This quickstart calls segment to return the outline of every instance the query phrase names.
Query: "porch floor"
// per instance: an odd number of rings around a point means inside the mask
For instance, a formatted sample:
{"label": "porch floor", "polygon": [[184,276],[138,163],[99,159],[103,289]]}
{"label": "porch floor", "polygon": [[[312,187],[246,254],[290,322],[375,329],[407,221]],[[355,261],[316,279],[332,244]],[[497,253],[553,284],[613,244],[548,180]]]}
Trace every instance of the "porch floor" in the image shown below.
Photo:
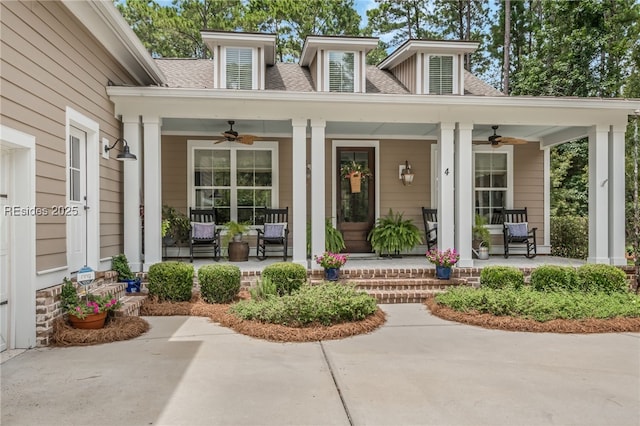
{"label": "porch floor", "polygon": [[[374,255],[352,254],[344,268],[351,269],[386,269],[409,268],[434,268],[433,264],[429,263],[424,256],[405,255],[400,258],[381,258]],[[578,266],[587,263],[583,260],[544,255],[539,255],[532,259],[528,259],[522,255],[513,255],[506,259],[501,255],[493,255],[487,260],[480,260],[474,259],[474,268],[481,268],[491,265],[501,265],[522,268],[533,268],[543,265]],[[229,262],[223,258],[217,263],[210,258],[195,258],[193,264],[196,269],[207,264],[232,264],[238,266],[242,272],[249,271],[261,271],[265,266],[282,261],[281,257],[270,257],[263,261],[257,260],[255,256],[250,256],[248,261],[242,262]],[[173,260],[189,262],[189,258],[170,258],[166,260]],[[308,261],[308,267],[316,266],[313,261]]]}

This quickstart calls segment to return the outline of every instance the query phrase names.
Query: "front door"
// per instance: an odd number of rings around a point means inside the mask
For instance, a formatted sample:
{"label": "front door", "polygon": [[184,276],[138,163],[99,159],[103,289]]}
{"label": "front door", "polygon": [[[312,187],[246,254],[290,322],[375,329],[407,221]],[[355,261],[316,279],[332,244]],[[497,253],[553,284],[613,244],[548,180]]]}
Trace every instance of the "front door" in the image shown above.
{"label": "front door", "polygon": [[345,179],[340,176],[341,166],[352,161],[358,163],[374,172],[374,147],[338,147],[336,170],[338,177],[337,193],[338,229],[342,232],[346,247],[345,251],[351,253],[371,253],[371,246],[367,239],[367,235],[374,226],[375,216],[375,186],[374,182],[375,176],[369,177],[362,181],[359,192],[352,191],[350,179]]}
{"label": "front door", "polygon": [[85,132],[72,127],[69,138],[69,169],[68,173],[69,197],[67,206],[52,206],[54,215],[66,217],[68,231],[67,236],[68,265],[71,271],[76,271],[87,263],[87,226],[85,206],[87,201],[87,185],[86,152],[87,136]]}
{"label": "front door", "polygon": [[10,180],[12,173],[12,158],[9,151],[0,148],[0,209],[1,207],[0,216],[0,352],[7,349],[7,343],[9,339],[10,322],[9,309],[9,293],[11,277],[11,253],[10,249],[11,239],[10,227],[11,215],[5,213],[5,208],[9,209],[9,198],[11,195],[9,192]]}

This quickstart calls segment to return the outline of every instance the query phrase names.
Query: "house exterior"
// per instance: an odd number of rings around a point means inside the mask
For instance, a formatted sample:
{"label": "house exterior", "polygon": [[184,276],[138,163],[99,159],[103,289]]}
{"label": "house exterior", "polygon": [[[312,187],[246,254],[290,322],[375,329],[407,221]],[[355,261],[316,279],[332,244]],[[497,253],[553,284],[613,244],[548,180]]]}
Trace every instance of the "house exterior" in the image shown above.
{"label": "house exterior", "polygon": [[[638,100],[566,98],[507,97],[462,69],[462,55],[478,48],[475,42],[409,40],[376,66],[366,65],[366,53],[377,45],[377,38],[311,36],[306,39],[299,64],[275,63],[275,35],[201,31],[214,59],[152,59],[110,1],[1,2],[2,50],[0,151],[2,155],[2,281],[2,335],[5,347],[30,347],[36,344],[36,292],[58,284],[85,264],[96,270],[109,269],[111,256],[124,251],[134,270],[141,271],[162,260],[161,221],[163,204],[188,212],[188,207],[216,207],[220,220],[254,221],[261,206],[289,207],[291,261],[307,265],[307,222],[311,229],[311,254],[324,252],[325,218],[330,217],[346,238],[349,252],[371,252],[365,237],[377,219],[392,209],[421,225],[421,206],[438,208],[439,247],[454,247],[461,252],[460,266],[472,266],[472,227],[475,214],[489,215],[497,208],[528,207],[530,224],[538,227],[539,253],[549,253],[549,175],[551,147],[587,135],[589,139],[589,262],[624,264],[624,134],[628,115],[640,106]],[[356,160],[373,171],[356,194],[339,174],[341,164]],[[105,148],[122,136],[138,160],[121,163]],[[496,124],[501,135],[526,139],[526,145],[492,147],[487,142]],[[252,145],[224,139],[231,119],[237,132],[254,136]],[[411,185],[404,185],[400,174],[409,163],[415,175]]]}

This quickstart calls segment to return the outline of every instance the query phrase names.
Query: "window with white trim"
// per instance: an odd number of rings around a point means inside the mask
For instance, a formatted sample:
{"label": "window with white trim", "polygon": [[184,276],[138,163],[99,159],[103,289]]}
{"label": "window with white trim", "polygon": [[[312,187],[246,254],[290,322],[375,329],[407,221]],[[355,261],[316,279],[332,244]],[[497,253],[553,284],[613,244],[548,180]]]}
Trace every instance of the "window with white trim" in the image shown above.
{"label": "window with white trim", "polygon": [[277,181],[277,146],[264,148],[259,147],[194,147],[191,164],[192,188],[192,198],[191,205],[195,208],[215,208],[218,223],[225,223],[231,220],[255,224],[257,210],[266,207],[272,207],[277,199],[276,185]]}
{"label": "window with white trim", "polygon": [[487,223],[490,223],[492,215],[496,210],[507,208],[512,205],[513,181],[512,147],[505,147],[503,148],[489,148],[481,149],[479,148],[474,150],[474,162],[473,166],[474,180],[474,213],[484,216],[487,220]]}
{"label": "window with white trim", "polygon": [[355,90],[356,67],[355,60],[356,57],[355,52],[330,51],[328,54],[328,87],[330,92],[348,92],[353,93]]}
{"label": "window with white trim", "polygon": [[226,89],[236,89],[249,90],[253,89],[254,75],[254,56],[252,48],[242,48],[226,47],[225,52]]}
{"label": "window with white trim", "polygon": [[457,62],[453,55],[440,55],[442,56],[429,55],[427,58],[427,72],[428,78],[426,82],[427,86],[425,91],[429,94],[443,95],[444,94],[452,94],[457,93],[457,83],[454,77],[455,74],[454,69],[456,68]]}

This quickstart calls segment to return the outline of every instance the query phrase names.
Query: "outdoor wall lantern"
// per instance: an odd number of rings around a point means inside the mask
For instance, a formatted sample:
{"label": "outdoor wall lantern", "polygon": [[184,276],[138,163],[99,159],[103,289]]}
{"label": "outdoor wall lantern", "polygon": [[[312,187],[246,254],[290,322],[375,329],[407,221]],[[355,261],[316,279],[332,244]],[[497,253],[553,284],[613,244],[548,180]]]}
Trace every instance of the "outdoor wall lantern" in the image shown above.
{"label": "outdoor wall lantern", "polygon": [[408,162],[409,161],[405,161],[405,165],[401,165],[399,166],[400,172],[400,180],[402,181],[403,185],[407,186],[412,184],[414,178],[414,174],[412,169]]}
{"label": "outdoor wall lantern", "polygon": [[116,159],[120,161],[134,161],[138,158],[133,154],[130,153],[129,147],[127,141],[123,138],[119,138],[109,147],[107,143],[104,146],[104,152],[107,153],[112,149],[120,142],[123,146],[123,150],[117,155]]}

